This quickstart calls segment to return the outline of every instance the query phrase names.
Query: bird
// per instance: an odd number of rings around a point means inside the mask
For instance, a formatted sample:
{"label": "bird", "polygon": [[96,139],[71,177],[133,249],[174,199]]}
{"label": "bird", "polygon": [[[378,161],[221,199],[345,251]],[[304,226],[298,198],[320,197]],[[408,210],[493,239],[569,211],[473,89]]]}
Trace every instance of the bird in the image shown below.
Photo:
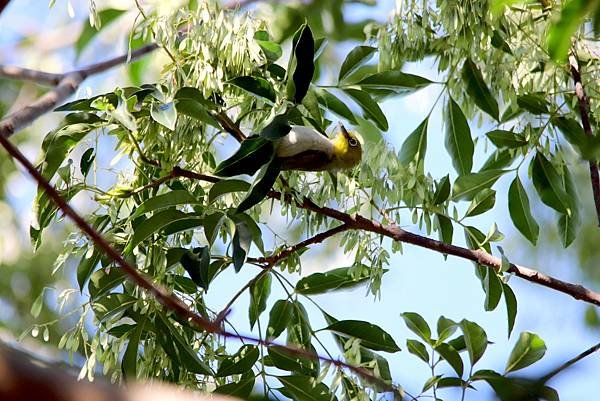
{"label": "bird", "polygon": [[290,132],[275,144],[275,157],[279,162],[282,170],[315,171],[335,171],[349,169],[358,164],[362,157],[362,148],[357,133],[347,131],[343,125],[339,123],[339,133],[333,138],[328,138],[312,128],[298,125],[292,125]]}

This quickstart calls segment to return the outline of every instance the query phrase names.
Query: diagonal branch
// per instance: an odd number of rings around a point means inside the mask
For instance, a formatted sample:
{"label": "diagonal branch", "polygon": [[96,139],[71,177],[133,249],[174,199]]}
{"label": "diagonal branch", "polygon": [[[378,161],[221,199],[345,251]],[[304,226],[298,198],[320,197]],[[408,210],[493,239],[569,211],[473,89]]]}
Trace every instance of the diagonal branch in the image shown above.
{"label": "diagonal branch", "polygon": [[[21,152],[8,139],[0,134],[0,145],[15,159],[20,163],[63,213],[75,222],[75,223],[93,242],[100,249],[123,270],[127,278],[141,288],[145,290],[168,309],[186,321],[192,322],[202,329],[209,333],[213,333],[228,338],[251,342],[263,346],[272,346],[276,345],[284,348],[290,354],[314,360],[327,362],[337,367],[346,369],[377,385],[381,389],[397,394],[402,398],[404,391],[398,387],[378,377],[365,368],[316,354],[308,350],[289,345],[280,345],[272,341],[227,331],[214,322],[210,321],[193,311],[179,298],[162,287],[152,281],[125,260],[123,256],[108,243],[106,239],[84,220],[60,195],[54,187],[50,184]],[[323,237],[325,233],[315,236],[316,240]],[[211,176],[197,175],[211,180]]]}
{"label": "diagonal branch", "polygon": [[[589,137],[593,136],[590,118],[590,110],[589,99],[586,94],[585,90],[583,86],[578,62],[575,55],[572,51],[569,57],[569,61],[571,73],[575,84],[575,91],[578,101],[579,110],[585,135]],[[590,160],[589,165],[590,177],[594,201],[599,227],[600,225],[600,176],[598,170],[598,163],[594,160]]]}

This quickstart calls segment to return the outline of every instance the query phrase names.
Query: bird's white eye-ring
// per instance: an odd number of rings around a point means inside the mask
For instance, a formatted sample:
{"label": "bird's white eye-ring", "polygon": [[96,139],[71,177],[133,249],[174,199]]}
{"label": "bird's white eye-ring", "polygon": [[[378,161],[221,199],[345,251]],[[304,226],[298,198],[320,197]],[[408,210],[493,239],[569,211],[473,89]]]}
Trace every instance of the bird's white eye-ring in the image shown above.
{"label": "bird's white eye-ring", "polygon": [[353,138],[349,138],[348,141],[349,145],[354,147],[355,146],[359,145],[358,144],[357,140]]}

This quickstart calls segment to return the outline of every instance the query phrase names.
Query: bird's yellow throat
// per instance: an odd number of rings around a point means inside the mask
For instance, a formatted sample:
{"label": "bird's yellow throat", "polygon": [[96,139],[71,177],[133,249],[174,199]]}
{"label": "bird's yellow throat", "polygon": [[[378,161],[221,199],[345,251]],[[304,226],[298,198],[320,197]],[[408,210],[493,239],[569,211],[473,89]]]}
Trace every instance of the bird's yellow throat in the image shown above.
{"label": "bird's yellow throat", "polygon": [[333,147],[333,152],[334,160],[332,160],[333,167],[339,169],[345,169],[352,168],[360,162],[362,155],[362,150],[360,142],[356,134],[352,132],[348,132],[343,126],[340,126],[340,132],[331,140]]}

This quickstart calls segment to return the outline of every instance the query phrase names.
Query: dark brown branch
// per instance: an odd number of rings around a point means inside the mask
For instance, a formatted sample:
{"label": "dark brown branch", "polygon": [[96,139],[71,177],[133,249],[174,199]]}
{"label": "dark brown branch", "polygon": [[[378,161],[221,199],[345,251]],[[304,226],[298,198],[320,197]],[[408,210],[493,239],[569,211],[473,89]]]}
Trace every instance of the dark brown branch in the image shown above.
{"label": "dark brown branch", "polygon": [[[77,214],[55,189],[8,139],[0,135],[0,143],[12,157],[21,163],[26,170],[44,190],[48,196],[66,216],[73,220],[78,227],[93,241],[97,248],[101,250],[122,269],[128,279],[152,295],[155,299],[180,317],[195,324],[200,328],[209,333],[213,333],[224,337],[247,341],[264,346],[279,345],[271,341],[229,332],[198,314],[189,309],[185,303],[162,287],[153,282],[125,260],[123,256],[106,241],[103,236],[88,224],[82,217]],[[347,363],[318,355],[306,350],[288,345],[283,346],[289,353],[311,359],[329,362],[335,366],[347,369],[378,385],[379,388],[402,395],[402,390],[379,378],[367,370]],[[216,178],[179,169],[181,176],[199,179],[206,179],[213,183]]]}
{"label": "dark brown branch", "polygon": [[30,81],[39,84],[43,84],[51,86],[57,85],[65,74],[51,73],[40,71],[14,66],[10,66],[0,65],[0,77],[17,80],[26,81]]}
{"label": "dark brown branch", "polygon": [[0,15],[3,12],[10,2],[10,0],[0,0]]}
{"label": "dark brown branch", "polygon": [[599,343],[589,348],[575,357],[569,360],[557,368],[545,375],[539,380],[544,383],[550,380],[554,376],[568,368],[586,357],[600,350],[600,343]]}
{"label": "dark brown branch", "polygon": [[[574,53],[572,51],[569,57],[569,61],[571,73],[575,84],[575,91],[578,101],[579,110],[585,135],[589,137],[593,137],[593,133],[590,118],[590,110],[589,99],[586,94],[584,89],[577,59]],[[590,178],[596,212],[599,226],[600,226],[600,176],[598,170],[598,163],[594,160],[590,160],[589,163]]]}

